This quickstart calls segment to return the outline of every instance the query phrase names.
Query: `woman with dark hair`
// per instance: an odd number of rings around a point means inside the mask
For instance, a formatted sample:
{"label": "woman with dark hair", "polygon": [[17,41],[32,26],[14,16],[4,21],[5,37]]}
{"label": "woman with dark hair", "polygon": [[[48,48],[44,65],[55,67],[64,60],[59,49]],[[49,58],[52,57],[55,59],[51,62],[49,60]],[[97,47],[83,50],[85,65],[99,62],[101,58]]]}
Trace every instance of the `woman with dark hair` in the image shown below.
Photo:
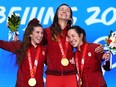
{"label": "woman with dark hair", "polygon": [[[47,62],[46,79],[46,87],[78,87],[77,85],[76,72],[77,74],[75,65],[72,60],[74,59],[73,50],[72,46],[68,43],[67,38],[67,31],[70,26],[71,26],[73,21],[72,16],[72,11],[70,7],[66,4],[61,4],[57,9],[53,20],[53,24],[48,28],[44,29],[45,31],[45,37],[47,44]],[[100,46],[96,48],[96,52],[102,51],[103,53],[103,46]]]}
{"label": "woman with dark hair", "polygon": [[71,46],[71,44],[70,46],[66,39],[67,32],[68,26],[69,28],[72,24],[72,11],[70,7],[66,4],[62,4],[57,8],[54,18],[53,23],[50,27],[50,28],[43,29],[45,30],[45,38],[47,42],[47,66],[46,75],[47,73],[46,78],[46,87],[77,87],[76,72],[75,65],[70,63],[69,60],[71,60],[73,57],[73,50]]}
{"label": "woman with dark hair", "polygon": [[45,60],[45,55],[46,49],[42,42],[43,36],[43,29],[41,25],[38,20],[38,19],[35,18],[31,20],[30,21],[28,24],[24,33],[23,41],[22,42],[20,41],[14,41],[8,42],[0,40],[0,48],[1,48],[8,51],[15,53],[17,58],[17,63],[19,67],[17,76],[16,87],[31,87],[29,86],[38,87],[44,87],[43,76],[43,68]]}
{"label": "woman with dark hair", "polygon": [[[102,58],[103,54],[103,53],[98,52],[97,54],[95,51],[96,47],[100,46],[99,45],[99,44],[92,43],[88,43],[86,40],[86,32],[81,27],[77,26],[74,26],[70,27],[67,33],[68,35],[68,40],[71,45],[75,48],[76,48],[75,56],[74,60],[75,58],[75,62],[78,75],[77,73],[77,79],[79,86],[80,87],[107,87],[107,86],[102,73],[101,64],[102,60],[104,60],[103,56]],[[106,60],[107,61],[108,61],[109,57],[104,59]]]}

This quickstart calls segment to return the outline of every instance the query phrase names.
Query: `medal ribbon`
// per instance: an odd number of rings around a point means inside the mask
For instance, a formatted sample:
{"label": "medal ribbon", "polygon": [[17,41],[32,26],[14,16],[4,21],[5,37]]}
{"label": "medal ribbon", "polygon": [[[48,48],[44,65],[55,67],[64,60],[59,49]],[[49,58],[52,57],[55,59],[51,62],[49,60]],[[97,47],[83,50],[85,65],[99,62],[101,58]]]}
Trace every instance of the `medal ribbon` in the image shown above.
{"label": "medal ribbon", "polygon": [[30,47],[28,50],[28,61],[29,65],[30,73],[31,78],[34,78],[35,77],[36,69],[37,71],[38,62],[40,51],[40,47],[37,47],[37,50],[34,63],[34,66],[32,68],[32,62],[31,58]]}
{"label": "medal ribbon", "polygon": [[62,58],[66,58],[68,46],[68,43],[65,39],[65,49],[66,47],[65,51],[64,51],[61,41],[60,36],[58,36],[58,43],[61,51],[62,57]]}
{"label": "medal ribbon", "polygon": [[75,55],[76,67],[78,73],[77,77],[78,75],[77,80],[79,81],[82,75],[83,71],[83,69],[85,61],[85,56],[87,49],[88,44],[86,43],[84,47],[83,53],[81,61],[81,70],[80,68],[81,74],[79,71],[79,67],[78,54],[76,51]]}

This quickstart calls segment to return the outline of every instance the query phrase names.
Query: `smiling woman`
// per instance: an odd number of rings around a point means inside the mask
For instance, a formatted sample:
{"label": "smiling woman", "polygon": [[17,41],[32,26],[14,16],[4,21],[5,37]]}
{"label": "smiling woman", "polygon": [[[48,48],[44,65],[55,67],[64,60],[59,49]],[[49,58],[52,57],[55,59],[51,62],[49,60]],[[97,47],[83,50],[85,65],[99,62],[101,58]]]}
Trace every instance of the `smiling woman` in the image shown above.
{"label": "smiling woman", "polygon": [[97,54],[95,51],[96,47],[100,46],[99,45],[94,43],[88,43],[86,40],[86,32],[81,27],[77,26],[74,26],[70,27],[67,34],[68,34],[68,40],[71,45],[77,49],[75,53],[75,60],[77,72],[78,73],[77,76],[78,76],[77,79],[79,87],[107,87],[106,83],[103,76],[101,67],[101,63],[103,59],[103,57],[102,59],[103,53],[98,52]]}
{"label": "smiling woman", "polygon": [[42,44],[43,34],[43,29],[41,25],[38,20],[38,19],[35,18],[31,20],[28,24],[24,34],[23,40],[22,42],[18,41],[13,41],[9,42],[1,40],[0,41],[0,48],[1,48],[8,51],[15,53],[17,58],[17,62],[15,63],[17,63],[19,67],[17,76],[16,87],[29,87],[31,86],[44,87],[43,76],[43,70],[45,59],[45,55],[46,49],[44,45]]}
{"label": "smiling woman", "polygon": [[72,20],[72,11],[70,7],[66,4],[62,4],[57,8],[52,25],[48,28],[44,29],[45,31],[45,37],[47,44],[47,65],[46,76],[47,74],[46,79],[46,87],[78,87],[77,85],[76,74],[75,65],[70,63],[69,60],[71,60],[73,57],[73,51],[71,45],[70,46],[66,39],[67,31],[68,27],[70,27],[72,23],[71,18]]}
{"label": "smiling woman", "polygon": [[[21,21],[19,29],[19,34],[18,39],[22,41],[23,39],[24,33],[26,29],[27,25],[31,19],[35,18],[39,19],[40,23],[42,24],[43,28],[49,27],[52,23],[55,15],[56,10],[58,6],[64,3],[68,4],[71,8],[73,13],[72,17],[73,19],[72,21],[74,25],[78,25],[86,29],[87,36],[87,40],[90,42],[103,44],[104,46],[104,39],[107,38],[108,34],[109,34],[110,30],[115,31],[116,31],[116,0],[84,0],[84,1],[86,4],[84,4],[83,5],[83,0],[28,0],[28,3],[27,0],[17,0],[17,2],[14,0],[0,0],[0,40],[3,40],[8,41],[8,35],[9,30],[6,26],[6,24],[8,17],[9,16],[14,12],[21,17]],[[17,67],[15,67],[15,56],[5,50],[0,49],[0,87],[16,87],[14,86],[17,79]],[[107,83],[108,87],[116,87],[115,81],[116,77],[115,73],[116,71],[116,54],[111,56],[112,58],[112,68],[111,72],[104,71],[106,72],[103,74]],[[52,54],[56,54],[59,58],[59,54],[62,53],[53,51],[59,49],[58,46],[52,44],[52,45],[54,48],[54,50],[51,49],[50,53]],[[58,62],[56,59],[57,62],[54,63],[53,68],[58,66],[56,63],[59,62],[61,65],[61,61],[59,60]],[[55,57],[53,55],[53,61],[50,57],[51,60],[47,61],[49,62],[54,61]],[[44,78],[46,79],[46,74],[44,74]],[[70,55],[70,52],[68,52],[66,53]],[[69,65],[71,63],[69,59]],[[44,70],[46,70],[47,67],[46,66]],[[67,62],[65,62],[66,64],[64,65],[68,64]],[[49,37],[49,33],[48,31],[48,35]],[[51,62],[50,67],[52,64]],[[47,43],[50,44],[50,42]],[[57,67],[59,68],[61,66]],[[63,43],[65,46],[64,42]]]}

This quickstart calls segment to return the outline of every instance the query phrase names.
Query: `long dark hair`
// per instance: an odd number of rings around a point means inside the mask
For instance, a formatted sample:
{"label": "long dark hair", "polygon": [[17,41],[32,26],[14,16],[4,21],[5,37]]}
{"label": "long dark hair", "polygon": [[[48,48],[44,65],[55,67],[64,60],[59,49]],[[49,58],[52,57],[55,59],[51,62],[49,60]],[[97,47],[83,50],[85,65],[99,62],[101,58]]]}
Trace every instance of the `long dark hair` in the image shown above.
{"label": "long dark hair", "polygon": [[71,15],[70,18],[71,20],[68,21],[67,26],[68,27],[70,27],[72,24],[73,19],[72,18],[72,11],[70,7],[68,6],[70,5],[65,4],[61,4],[57,9],[53,20],[53,23],[50,27],[52,38],[53,40],[57,40],[57,35],[62,33],[62,30],[58,23],[58,11],[61,6],[65,5],[65,6],[69,7],[70,10]]}
{"label": "long dark hair", "polygon": [[30,21],[28,24],[24,33],[23,39],[20,50],[16,51],[18,52],[17,55],[18,53],[17,58],[17,63],[19,66],[23,63],[22,62],[26,55],[28,47],[32,44],[30,44],[31,42],[30,33],[31,35],[34,29],[34,27],[38,26],[42,27],[42,25],[40,24],[38,19],[35,18],[31,20]]}

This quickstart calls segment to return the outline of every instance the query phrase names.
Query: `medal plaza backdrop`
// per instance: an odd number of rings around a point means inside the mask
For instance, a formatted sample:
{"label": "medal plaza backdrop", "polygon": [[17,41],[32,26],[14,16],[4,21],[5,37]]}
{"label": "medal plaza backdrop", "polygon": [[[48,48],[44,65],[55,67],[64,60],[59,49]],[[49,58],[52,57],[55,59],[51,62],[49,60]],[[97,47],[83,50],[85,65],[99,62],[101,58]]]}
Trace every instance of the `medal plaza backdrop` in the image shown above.
{"label": "medal plaza backdrop", "polygon": [[[25,28],[29,20],[35,17],[39,19],[44,28],[50,26],[53,20],[54,14],[56,10],[56,9],[60,4],[65,3],[69,5],[72,9],[73,13],[74,24],[78,25],[84,28],[87,33],[87,39],[89,42],[93,42],[100,43],[104,45],[105,44],[104,39],[109,35],[110,31],[111,30],[116,31],[116,0],[27,0],[0,0],[0,39],[5,40],[11,40],[12,38],[10,33],[9,35],[9,27],[8,29],[6,25],[7,23],[7,18],[14,12],[21,17],[21,23],[18,30],[19,30],[19,39],[22,40],[22,37],[25,30]],[[15,64],[15,54],[13,57],[11,53],[4,50],[0,49],[0,87],[15,87],[16,78],[17,74],[18,67]],[[112,70],[109,72],[103,71],[104,76],[108,85],[108,87],[116,87],[115,81],[116,79],[116,74],[115,76],[116,68],[116,55],[112,55]],[[45,78],[45,73],[44,75],[44,80]]]}

